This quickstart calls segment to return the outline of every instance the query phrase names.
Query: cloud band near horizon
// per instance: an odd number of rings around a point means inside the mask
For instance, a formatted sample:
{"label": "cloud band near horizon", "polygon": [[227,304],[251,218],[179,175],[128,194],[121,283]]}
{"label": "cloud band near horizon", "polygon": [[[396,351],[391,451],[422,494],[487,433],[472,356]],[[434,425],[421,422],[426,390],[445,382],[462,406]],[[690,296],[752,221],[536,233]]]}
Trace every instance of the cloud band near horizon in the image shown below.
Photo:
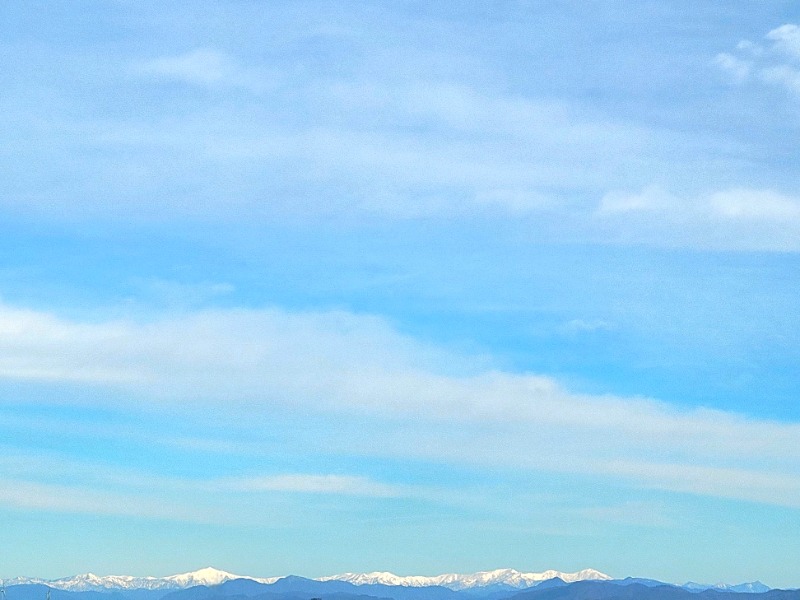
{"label": "cloud band near horizon", "polygon": [[[0,375],[3,380],[53,385],[78,383],[96,389],[77,400],[66,395],[64,402],[98,408],[114,406],[156,415],[165,410],[195,420],[207,412],[230,423],[234,432],[238,421],[269,430],[270,424],[300,414],[341,425],[319,433],[318,446],[337,452],[441,462],[491,468],[499,466],[605,478],[640,487],[736,499],[800,508],[800,423],[774,422],[720,410],[679,408],[653,399],[575,393],[567,383],[549,376],[501,371],[479,359],[422,343],[399,333],[381,318],[340,312],[289,312],[278,309],[201,311],[145,321],[78,322],[47,313],[4,306],[0,311]],[[252,490],[345,493],[393,496],[391,482],[368,482],[355,473],[338,476],[325,475],[254,478],[240,484]],[[343,418],[359,425],[362,435],[352,439]],[[47,401],[58,405],[58,395]]]}

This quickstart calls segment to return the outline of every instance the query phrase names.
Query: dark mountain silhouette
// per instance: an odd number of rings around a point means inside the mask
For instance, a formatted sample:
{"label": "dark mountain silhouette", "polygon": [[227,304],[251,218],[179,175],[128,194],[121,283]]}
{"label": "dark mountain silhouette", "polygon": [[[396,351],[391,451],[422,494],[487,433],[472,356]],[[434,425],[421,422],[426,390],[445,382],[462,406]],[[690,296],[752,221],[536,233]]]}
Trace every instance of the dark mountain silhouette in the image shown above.
{"label": "dark mountain silhouette", "polygon": [[664,584],[656,585],[652,580],[643,583],[623,581],[582,581],[562,586],[545,589],[538,587],[512,595],[509,600],[800,600],[800,590],[773,590],[763,593],[743,594],[729,591],[709,590],[694,592],[675,586]]}
{"label": "dark mountain silhouette", "polygon": [[465,600],[475,597],[440,586],[418,587],[394,586],[378,584],[356,585],[348,582],[335,580],[319,581],[296,576],[288,576],[269,584],[243,579],[231,580],[216,586],[198,586],[171,592],[163,596],[161,600],[233,600],[238,597],[253,599],[268,595],[273,596],[278,595],[306,600],[316,597],[326,600],[334,595],[353,597],[367,597],[397,600]]}
{"label": "dark mountain silhouette", "polygon": [[760,593],[741,593],[731,590],[709,589],[698,591],[647,579],[628,578],[623,580],[565,582],[557,578],[545,581],[533,587],[522,590],[496,585],[460,591],[438,586],[412,587],[377,584],[357,585],[340,580],[319,581],[296,576],[289,576],[270,583],[262,583],[249,579],[235,579],[213,586],[202,585],[174,591],[136,589],[104,592],[92,591],[65,591],[38,584],[13,585],[6,588],[6,600],[46,600],[49,589],[51,600],[339,600],[800,600],[800,590],[772,590]]}
{"label": "dark mountain silhouette", "polygon": [[21,585],[13,585],[5,588],[6,596],[7,600],[45,600],[49,589],[51,600],[126,600],[126,596],[119,592],[110,592],[106,593],[93,591],[73,592],[56,589],[43,584],[25,584]]}

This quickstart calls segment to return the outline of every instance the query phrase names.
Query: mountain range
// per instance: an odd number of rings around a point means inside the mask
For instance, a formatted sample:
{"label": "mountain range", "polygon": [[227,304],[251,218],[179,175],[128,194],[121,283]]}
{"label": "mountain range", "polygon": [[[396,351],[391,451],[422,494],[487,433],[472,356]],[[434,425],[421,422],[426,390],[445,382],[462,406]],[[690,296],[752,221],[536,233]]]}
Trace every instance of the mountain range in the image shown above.
{"label": "mountain range", "polygon": [[90,573],[51,580],[35,578],[19,577],[5,581],[5,586],[36,584],[46,585],[52,588],[67,591],[96,591],[100,592],[109,591],[134,590],[171,590],[184,589],[196,586],[215,586],[230,580],[239,579],[247,579],[262,583],[272,583],[279,578],[258,578],[237,575],[216,569],[211,567],[207,567],[196,571],[164,577],[139,577],[123,575],[119,576],[100,576]]}
{"label": "mountain range", "polygon": [[492,571],[486,571],[469,574],[444,574],[436,576],[398,576],[388,572],[356,573],[349,573],[319,578],[318,581],[329,581],[333,580],[346,581],[356,585],[379,584],[394,586],[421,587],[442,586],[456,591],[468,589],[486,587],[494,585],[503,585],[514,588],[527,588],[547,580],[557,578],[569,583],[582,580],[611,580],[611,577],[593,569],[587,569],[573,573],[566,573],[550,570],[539,573],[526,573],[517,571],[513,569],[499,569]]}
{"label": "mountain range", "polygon": [[504,569],[466,574],[446,574],[435,576],[399,576],[389,572],[349,573],[311,579],[294,576],[261,578],[242,576],[208,567],[197,571],[164,577],[100,576],[91,573],[52,580],[19,577],[4,582],[5,600],[45,600],[49,592],[52,600],[405,600],[737,600],[736,596],[746,593],[764,600],[800,600],[800,590],[772,590],[760,582],[708,585],[689,582],[681,586],[640,578],[615,579],[594,569],[568,573],[553,570],[535,573]]}
{"label": "mountain range", "polygon": [[[454,591],[498,585],[519,589],[530,587],[547,580],[557,578],[569,583],[582,580],[610,580],[611,577],[593,569],[587,569],[573,573],[550,570],[539,573],[528,573],[510,569],[500,569],[469,574],[446,574],[435,576],[399,576],[389,572],[347,573],[319,578],[315,581],[341,581],[357,585],[379,585],[413,587],[423,587],[442,586]],[[261,578],[238,575],[208,567],[196,571],[164,577],[100,576],[90,573],[52,580],[20,577],[6,581],[5,585],[43,584],[55,589],[70,591],[81,591],[170,590],[184,589],[196,586],[216,586],[231,580],[244,579],[263,584],[274,584],[280,577]]]}

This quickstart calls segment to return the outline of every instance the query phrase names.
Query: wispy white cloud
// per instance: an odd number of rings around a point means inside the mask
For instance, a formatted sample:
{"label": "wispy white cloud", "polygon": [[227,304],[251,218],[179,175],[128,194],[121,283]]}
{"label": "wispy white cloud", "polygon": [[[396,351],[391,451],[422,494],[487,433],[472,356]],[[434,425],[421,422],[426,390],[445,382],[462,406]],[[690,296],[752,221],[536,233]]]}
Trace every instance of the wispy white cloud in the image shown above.
{"label": "wispy white cloud", "polygon": [[785,24],[768,32],[765,37],[774,42],[773,48],[782,52],[790,58],[800,61],[800,27],[794,24]]}
{"label": "wispy white cloud", "polygon": [[341,496],[383,499],[415,497],[435,502],[450,501],[449,495],[433,488],[386,483],[361,475],[313,473],[285,473],[241,477],[167,476],[126,467],[38,452],[34,454],[5,447],[0,462],[0,505],[20,509],[30,509],[54,512],[133,516],[147,518],[209,523],[234,523],[253,522],[252,499],[270,504],[280,494],[289,493],[302,495]]}
{"label": "wispy white cloud", "polygon": [[729,75],[734,83],[740,84],[752,80],[782,87],[796,95],[800,95],[800,27],[794,24],[787,23],[768,32],[763,38],[768,41],[764,45],[744,39],[737,45],[735,53],[721,53],[717,55],[714,62],[723,71]]}
{"label": "wispy white cloud", "polygon": [[[697,148],[712,142],[666,130],[581,112],[564,101],[484,89],[458,82],[416,80],[393,83],[344,79],[338,82],[297,82],[299,103],[286,119],[267,106],[243,103],[189,110],[179,115],[155,113],[137,121],[111,121],[48,125],[50,129],[64,129],[109,156],[124,155],[121,160],[87,166],[86,180],[99,189],[125,190],[131,193],[106,206],[97,200],[98,194],[86,194],[63,205],[62,211],[100,216],[111,210],[116,217],[123,210],[135,219],[183,214],[213,219],[260,215],[313,214],[399,218],[537,215],[554,209],[564,217],[565,194],[552,191],[608,187],[609,178],[624,186],[640,170],[656,170],[668,160],[690,169],[697,161]],[[226,54],[204,50],[141,64],[138,72],[156,80],[177,81],[215,89],[238,86],[255,87],[271,79],[240,66]],[[192,191],[191,197],[162,193],[180,180]],[[219,178],[218,173],[237,172],[237,178]],[[342,186],[348,194],[327,193]],[[297,119],[299,110],[310,116]],[[637,170],[629,168],[634,156]],[[264,190],[282,190],[274,195]]]}
{"label": "wispy white cloud", "polygon": [[[360,477],[324,475],[284,475],[233,485],[216,481],[176,481],[172,487],[156,486],[145,488],[118,490],[109,489],[106,483],[95,481],[83,484],[55,483],[35,480],[28,476],[24,478],[9,478],[0,474],[0,506],[22,510],[113,516],[122,516],[207,524],[272,524],[271,514],[260,514],[252,509],[252,504],[242,500],[241,492],[257,493],[261,503],[268,504],[272,502],[271,494],[286,492],[298,494],[331,495],[372,498],[395,498],[416,495],[395,486],[384,484]],[[426,497],[435,499],[436,493],[428,493]]]}
{"label": "wispy white cloud", "polygon": [[613,330],[615,327],[614,323],[603,319],[572,319],[566,323],[564,327],[568,332],[575,333],[605,331]]}
{"label": "wispy white cloud", "polygon": [[608,472],[623,477],[628,477],[642,484],[659,489],[781,505],[800,509],[800,474],[793,470],[786,472],[745,468],[709,466],[700,464],[641,462],[623,460],[612,462],[606,465]]}
{"label": "wispy white cloud", "polygon": [[217,87],[239,87],[257,91],[267,89],[268,83],[266,76],[254,70],[243,67],[230,55],[224,52],[208,48],[199,48],[177,55],[159,57],[134,63],[133,68],[136,73],[166,81],[178,82],[190,85],[210,88]]}
{"label": "wispy white cloud", "polygon": [[13,479],[0,476],[0,505],[16,509],[112,516],[126,516],[196,522],[213,522],[219,518],[212,512],[185,505],[179,501],[167,502],[156,494],[147,494],[112,492],[95,485],[91,486],[46,483],[22,479]]}
{"label": "wispy white cloud", "polygon": [[[51,416],[38,414],[34,416],[15,414],[12,406],[8,411],[0,414],[0,427],[13,431],[25,431],[32,435],[40,436],[57,436],[67,430],[72,438],[81,440],[85,443],[92,441],[105,440],[124,441],[128,443],[145,445],[151,447],[172,448],[212,454],[258,456],[265,452],[263,444],[250,440],[232,439],[215,434],[196,435],[181,435],[173,430],[157,432],[143,429],[135,423],[103,423],[88,421],[81,417]],[[27,462],[23,472],[31,467]]]}
{"label": "wispy white cloud", "polygon": [[[378,318],[341,313],[288,313],[274,309],[200,312],[148,322],[81,323],[38,312],[4,307],[0,313],[0,364],[3,378],[81,381],[98,389],[96,394],[82,394],[81,402],[134,402],[138,410],[184,412],[189,419],[207,412],[266,429],[276,414],[297,413],[336,421],[337,427],[316,429],[322,447],[352,454],[410,457],[486,466],[504,465],[530,469],[604,476],[641,486],[795,506],[800,504],[800,424],[758,420],[722,411],[683,409],[650,399],[578,394],[551,377],[486,369],[485,362],[422,344],[395,331]],[[400,490],[364,479],[311,474],[250,479],[248,486],[273,490],[390,495]],[[123,396],[107,392],[121,388]]]}
{"label": "wispy white cloud", "polygon": [[[494,87],[482,87],[458,78],[377,78],[362,74],[312,80],[301,77],[293,82],[291,95],[262,102],[233,102],[231,96],[214,95],[207,104],[181,104],[183,111],[156,111],[127,120],[102,119],[80,123],[49,123],[46,127],[97,151],[77,186],[90,186],[94,192],[77,194],[62,202],[52,197],[41,206],[42,219],[69,213],[99,218],[166,219],[187,216],[206,221],[335,216],[353,220],[437,218],[528,218],[535,239],[583,239],[591,207],[590,195],[618,189],[641,189],[655,172],[664,174],[664,181],[692,182],[719,168],[719,150],[738,156],[743,149],[699,131],[681,131],[589,110],[572,101]],[[243,64],[238,58],[215,49],[203,48],[138,63],[138,76],[229,92],[271,84],[277,78]],[[730,54],[721,62],[745,76],[744,59]],[[18,205],[15,194],[4,194],[4,201]],[[24,211],[39,206],[35,200]]]}
{"label": "wispy white cloud", "polygon": [[303,493],[377,497],[389,498],[413,495],[412,490],[406,486],[394,485],[378,482],[364,476],[304,474],[284,474],[278,475],[234,479],[221,482],[223,486],[242,491]]}
{"label": "wispy white cloud", "polygon": [[158,58],[139,64],[138,68],[140,72],[199,85],[210,85],[219,83],[229,76],[235,69],[230,60],[227,56],[217,51],[205,49],[198,49],[181,55]]}
{"label": "wispy white cloud", "polygon": [[800,198],[767,189],[730,188],[696,196],[681,196],[670,193],[662,188],[653,186],[636,193],[613,192],[605,195],[599,203],[594,218],[595,235],[599,234],[608,240],[649,245],[732,250],[760,250],[794,252],[800,250]]}
{"label": "wispy white cloud", "polygon": [[721,218],[736,221],[762,221],[783,223],[789,226],[800,224],[800,198],[791,197],[769,190],[731,189],[711,194],[708,199],[708,203],[711,213]]}
{"label": "wispy white cloud", "polygon": [[728,53],[719,53],[715,58],[714,63],[721,69],[730,76],[733,82],[738,83],[742,83],[750,76],[753,66],[752,61],[744,60]]}
{"label": "wispy white cloud", "polygon": [[608,215],[643,212],[668,211],[677,207],[679,203],[676,198],[657,186],[651,186],[646,188],[640,193],[631,194],[616,192],[607,193],[601,200],[597,212],[602,215]]}
{"label": "wispy white cloud", "polygon": [[783,87],[796,94],[800,94],[800,69],[794,68],[788,65],[777,65],[762,69],[760,73],[762,80],[767,83],[776,84]]}

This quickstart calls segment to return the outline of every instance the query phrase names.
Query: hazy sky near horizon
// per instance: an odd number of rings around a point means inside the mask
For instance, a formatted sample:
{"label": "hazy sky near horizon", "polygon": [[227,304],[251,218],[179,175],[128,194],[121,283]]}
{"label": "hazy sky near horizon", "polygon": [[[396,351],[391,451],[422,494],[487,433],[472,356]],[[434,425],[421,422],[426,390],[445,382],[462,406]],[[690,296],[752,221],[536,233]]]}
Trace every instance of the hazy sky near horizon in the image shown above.
{"label": "hazy sky near horizon", "polygon": [[209,566],[255,576],[389,570],[403,575],[510,568],[527,571],[598,569],[611,575],[800,587],[800,179],[800,16],[795,2],[501,1],[490,2],[6,0],[0,4],[0,528],[0,577],[105,574],[163,575]]}

